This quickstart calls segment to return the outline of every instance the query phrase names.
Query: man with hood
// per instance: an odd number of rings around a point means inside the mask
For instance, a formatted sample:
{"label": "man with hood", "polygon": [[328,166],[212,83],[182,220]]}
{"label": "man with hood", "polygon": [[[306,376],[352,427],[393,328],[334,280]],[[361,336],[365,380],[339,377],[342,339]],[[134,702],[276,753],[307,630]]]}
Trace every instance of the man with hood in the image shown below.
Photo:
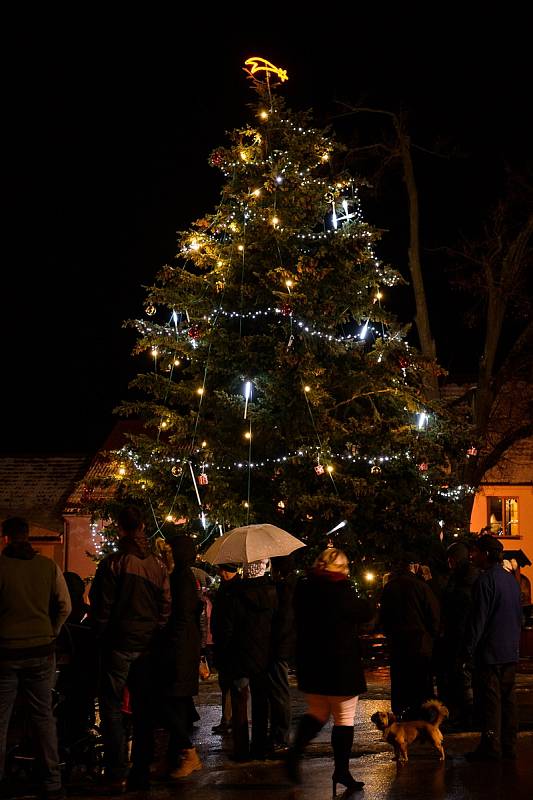
{"label": "man with hood", "polygon": [[439,696],[450,711],[449,726],[454,729],[471,729],[473,722],[473,698],[471,665],[465,664],[464,652],[467,622],[472,608],[473,587],[479,575],[479,571],[469,560],[469,548],[464,542],[457,541],[451,544],[446,551],[450,573],[449,579],[441,598],[441,629],[442,635],[438,643],[438,657],[435,658],[438,674]]}
{"label": "man with hood", "polygon": [[[156,635],[165,625],[170,615],[171,603],[168,572],[161,559],[151,553],[142,513],[136,506],[123,508],[118,517],[119,542],[117,552],[111,554],[100,562],[89,594],[92,624],[100,644],[101,658],[101,681],[99,703],[103,731],[106,774],[112,792],[121,793],[128,788],[147,788],[152,738],[148,710],[145,706],[148,694],[145,690],[148,673],[146,656]],[[131,695],[133,732],[132,771],[128,780],[128,769],[126,740],[122,717],[123,693],[127,685]]]}
{"label": "man with hood", "polygon": [[[268,670],[271,652],[272,619],[278,603],[276,589],[266,573],[269,563],[268,559],[243,564],[243,578],[234,588],[224,607],[223,618],[219,619],[219,641],[218,652],[226,674],[231,683],[232,715],[232,729],[234,749],[234,760],[266,759],[268,742],[268,729],[269,687]],[[250,745],[248,730],[247,707],[248,689],[251,695],[252,733]]]}
{"label": "man with hood", "polygon": [[41,757],[44,797],[49,800],[63,797],[58,753],[56,721],[52,709],[52,690],[55,684],[55,639],[72,608],[66,583],[58,566],[50,559],[40,555],[33,549],[29,541],[29,525],[23,518],[12,517],[4,521],[2,528],[8,542],[0,557],[0,786],[4,778],[7,731],[14,703],[19,689],[27,702]]}

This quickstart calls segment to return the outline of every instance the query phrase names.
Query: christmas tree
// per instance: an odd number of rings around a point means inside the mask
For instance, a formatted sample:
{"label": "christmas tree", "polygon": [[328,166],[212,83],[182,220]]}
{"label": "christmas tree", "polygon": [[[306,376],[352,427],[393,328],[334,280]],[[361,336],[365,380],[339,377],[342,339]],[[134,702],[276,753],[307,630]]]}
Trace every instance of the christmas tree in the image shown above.
{"label": "christmas tree", "polygon": [[228,146],[215,149],[209,162],[223,174],[220,204],[180,236],[176,265],[163,267],[147,296],[144,319],[133,322],[140,334],[135,352],[151,354],[154,368],[133,380],[132,397],[121,405],[121,413],[143,420],[145,430],[118,454],[120,495],[145,503],[151,510],[164,537],[179,519],[197,522],[202,543],[236,525],[269,521],[306,540],[311,553],[333,541],[356,557],[393,553],[420,537],[435,537],[453,512],[450,465],[454,458],[454,438],[445,419],[423,400],[424,370],[429,368],[405,342],[405,331],[381,301],[400,280],[398,273],[378,260],[375,247],[380,235],[362,217],[358,181],[338,168],[344,152],[331,136],[312,127],[309,114],[289,111],[273,81],[286,75],[271,65],[251,77],[256,97],[249,126],[232,132]]}

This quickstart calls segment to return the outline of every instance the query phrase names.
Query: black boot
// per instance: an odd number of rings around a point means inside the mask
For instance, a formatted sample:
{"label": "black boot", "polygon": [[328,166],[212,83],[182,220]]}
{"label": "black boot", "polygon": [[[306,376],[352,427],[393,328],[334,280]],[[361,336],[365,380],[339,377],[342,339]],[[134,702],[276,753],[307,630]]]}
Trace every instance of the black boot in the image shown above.
{"label": "black boot", "polygon": [[333,797],[336,797],[336,792],[337,782],[346,787],[346,791],[343,795],[344,798],[349,798],[354,793],[362,789],[365,783],[355,780],[351,775],[349,769],[349,763],[353,741],[354,731],[353,726],[338,726],[334,725],[332,729],[331,741],[334,755],[334,763],[335,769],[332,777],[333,789]]}
{"label": "black boot", "polygon": [[319,732],[325,724],[316,718],[310,715],[305,715],[300,718],[293,744],[287,754],[286,761],[286,768],[288,777],[293,783],[300,784],[301,780],[300,764],[305,747]]}

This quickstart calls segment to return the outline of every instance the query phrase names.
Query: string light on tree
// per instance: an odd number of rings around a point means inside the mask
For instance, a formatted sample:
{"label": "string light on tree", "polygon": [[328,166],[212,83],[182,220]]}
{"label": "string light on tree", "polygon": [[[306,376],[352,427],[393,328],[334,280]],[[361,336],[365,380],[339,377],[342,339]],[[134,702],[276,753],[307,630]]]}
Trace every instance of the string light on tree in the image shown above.
{"label": "string light on tree", "polygon": [[[146,434],[134,438],[123,488],[146,486],[146,498],[160,523],[169,515],[202,522],[199,545],[218,528],[205,517],[222,520],[227,528],[283,513],[284,526],[297,531],[303,525],[310,545],[323,538],[320,520],[353,515],[354,496],[365,495],[368,512],[357,515],[361,540],[368,544],[402,523],[402,510],[427,521],[430,497],[440,518],[445,518],[441,506],[454,500],[435,491],[443,456],[433,442],[442,425],[432,404],[420,395],[424,367],[415,350],[405,348],[403,328],[383,306],[380,286],[395,287],[401,277],[373,252],[380,235],[363,218],[356,182],[347,173],[336,174],[343,152],[330,135],[313,127],[308,114],[291,112],[274,90],[287,72],[256,56],[245,65],[259,98],[248,124],[232,132],[226,145],[213,151],[210,160],[225,177],[218,205],[179,236],[176,265],[164,267],[148,292],[145,307],[169,308],[170,320],[160,322],[148,314],[136,323],[143,349],[154,348],[167,371],[150,370],[136,380],[137,397],[123,408],[146,422]],[[380,499],[402,474],[402,494],[388,518]],[[330,479],[313,480],[312,508],[302,508],[311,470]],[[420,406],[435,424],[420,423]],[[431,470],[416,469],[420,463],[431,463]],[[457,488],[448,475],[449,486],[446,492]]]}

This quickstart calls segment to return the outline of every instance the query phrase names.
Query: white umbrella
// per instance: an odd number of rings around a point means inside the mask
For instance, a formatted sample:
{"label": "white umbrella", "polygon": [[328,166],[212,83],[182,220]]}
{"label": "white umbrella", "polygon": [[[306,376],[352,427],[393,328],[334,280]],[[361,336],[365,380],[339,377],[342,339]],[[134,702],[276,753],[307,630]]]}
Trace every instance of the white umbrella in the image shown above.
{"label": "white umbrella", "polygon": [[288,555],[297,549],[306,546],[303,542],[282,529],[270,524],[255,524],[233,529],[216,540],[203,555],[204,560],[212,564],[233,563],[248,563],[276,556]]}

